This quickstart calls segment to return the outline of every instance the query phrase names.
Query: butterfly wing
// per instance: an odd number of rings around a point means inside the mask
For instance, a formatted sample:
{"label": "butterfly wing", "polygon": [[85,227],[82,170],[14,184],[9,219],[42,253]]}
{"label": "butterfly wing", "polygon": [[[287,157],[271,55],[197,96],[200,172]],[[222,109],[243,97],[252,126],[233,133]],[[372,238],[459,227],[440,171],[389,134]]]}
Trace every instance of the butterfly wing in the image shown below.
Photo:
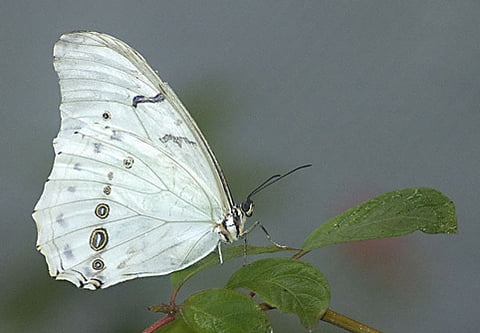
{"label": "butterfly wing", "polygon": [[[228,212],[232,203],[231,196],[214,156],[199,129],[175,94],[148,65],[142,56],[126,44],[111,36],[94,32],[75,32],[61,36],[54,48],[54,65],[60,79],[62,102],[60,108],[62,118],[60,132],[54,141],[55,159],[52,171],[33,214],[38,230],[37,248],[45,255],[51,275],[88,289],[105,288],[116,283],[142,276],[162,275],[187,267],[210,253],[217,244],[219,237],[213,230],[215,223]],[[157,97],[153,100],[134,99],[138,96]]]}

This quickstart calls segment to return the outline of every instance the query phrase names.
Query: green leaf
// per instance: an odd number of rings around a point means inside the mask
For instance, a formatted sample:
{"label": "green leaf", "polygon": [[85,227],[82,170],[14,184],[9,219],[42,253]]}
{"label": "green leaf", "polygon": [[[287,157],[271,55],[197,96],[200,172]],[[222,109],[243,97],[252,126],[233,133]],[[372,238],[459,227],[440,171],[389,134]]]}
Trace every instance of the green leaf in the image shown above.
{"label": "green leaf", "polygon": [[246,288],[253,291],[268,304],[277,308],[281,311],[291,313],[298,315],[303,325],[309,328],[313,328],[317,325],[319,320],[328,308],[330,300],[330,293],[327,280],[316,268],[302,261],[286,258],[272,258],[259,260],[243,267],[233,274],[227,285],[228,288]]}
{"label": "green leaf", "polygon": [[[171,284],[174,289],[178,289],[182,285],[189,279],[197,273],[211,266],[219,264],[219,256],[216,250],[200,261],[180,271],[172,273],[170,278]],[[287,248],[282,248],[274,246],[262,247],[249,246],[245,249],[243,245],[239,245],[235,246],[230,246],[222,248],[222,252],[223,260],[226,261],[232,258],[245,255],[245,250],[247,255],[267,253],[272,253],[282,251],[297,251],[297,249]]]}
{"label": "green leaf", "polygon": [[192,295],[180,306],[180,312],[187,324],[196,332],[241,333],[250,332],[254,333],[265,332],[270,332],[270,325],[265,312],[261,310],[260,306],[250,298],[238,292],[227,289],[208,289]]}
{"label": "green leaf", "polygon": [[343,242],[405,235],[418,230],[427,233],[457,233],[457,221],[453,202],[439,191],[428,188],[412,188],[389,192],[350,209],[325,223],[311,233],[304,242],[302,252],[332,244]]}

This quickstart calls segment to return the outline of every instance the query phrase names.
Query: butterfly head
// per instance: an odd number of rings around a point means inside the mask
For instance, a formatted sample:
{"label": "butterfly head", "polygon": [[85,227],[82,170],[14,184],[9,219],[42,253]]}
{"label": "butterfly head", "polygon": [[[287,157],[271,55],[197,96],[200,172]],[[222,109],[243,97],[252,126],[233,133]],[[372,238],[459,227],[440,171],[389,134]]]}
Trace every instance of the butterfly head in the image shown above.
{"label": "butterfly head", "polygon": [[247,217],[251,217],[253,214],[255,205],[253,201],[252,201],[250,197],[246,197],[248,198],[240,205],[242,211],[246,216]]}
{"label": "butterfly head", "polygon": [[265,188],[296,171],[311,166],[311,164],[307,164],[296,168],[282,175],[278,174],[272,176],[258,186],[248,194],[245,200],[242,204],[237,204],[230,208],[230,212],[216,225],[215,230],[219,234],[222,241],[226,243],[230,243],[245,235],[244,229],[246,218],[252,216],[255,206],[252,197]]}

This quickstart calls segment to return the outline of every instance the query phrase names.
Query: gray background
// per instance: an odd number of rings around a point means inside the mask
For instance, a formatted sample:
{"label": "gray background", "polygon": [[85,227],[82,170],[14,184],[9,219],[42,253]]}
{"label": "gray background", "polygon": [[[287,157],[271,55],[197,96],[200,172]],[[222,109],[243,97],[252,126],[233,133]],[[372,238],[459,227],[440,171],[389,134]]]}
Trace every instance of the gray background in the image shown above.
{"label": "gray background", "polygon": [[[189,109],[212,146],[238,200],[267,176],[310,161],[315,167],[300,172],[256,196],[257,215],[277,241],[297,247],[312,229],[351,206],[390,190],[420,186],[434,187],[454,199],[459,219],[459,235],[425,235],[419,233],[402,238],[337,245],[315,251],[306,258],[324,273],[332,286],[332,309],[388,332],[473,332],[478,329],[479,269],[479,217],[480,119],[480,7],[477,1],[146,1],[36,1],[2,1],[0,5],[1,183],[0,332],[138,332],[160,317],[145,310],[146,306],[168,301],[170,289],[168,277],[137,279],[106,290],[91,292],[49,278],[44,258],[35,250],[36,230],[30,215],[54,160],[51,141],[59,129],[59,90],[52,64],[52,45],[61,34],[81,28],[111,33],[138,49],[173,87]],[[202,273],[187,285],[178,300],[205,287],[222,286],[243,261],[238,259]],[[296,317],[269,311],[276,332],[303,331]],[[266,245],[262,232],[256,232],[248,239],[251,244]],[[341,332],[337,328],[321,323],[316,331]]]}

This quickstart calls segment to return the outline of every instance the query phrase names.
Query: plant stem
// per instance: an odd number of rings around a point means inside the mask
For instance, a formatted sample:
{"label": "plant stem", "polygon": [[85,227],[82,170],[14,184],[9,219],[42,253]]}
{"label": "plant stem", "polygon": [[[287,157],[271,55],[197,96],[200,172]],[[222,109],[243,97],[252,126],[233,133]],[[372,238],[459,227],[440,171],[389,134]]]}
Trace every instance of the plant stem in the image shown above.
{"label": "plant stem", "polygon": [[320,319],[324,321],[351,332],[358,333],[381,333],[381,331],[375,329],[367,326],[364,324],[356,321],[333,311],[328,308],[324,315],[324,316]]}
{"label": "plant stem", "polygon": [[163,318],[157,321],[143,331],[142,333],[152,333],[154,332],[161,327],[174,320],[176,318],[172,315],[168,315]]}

